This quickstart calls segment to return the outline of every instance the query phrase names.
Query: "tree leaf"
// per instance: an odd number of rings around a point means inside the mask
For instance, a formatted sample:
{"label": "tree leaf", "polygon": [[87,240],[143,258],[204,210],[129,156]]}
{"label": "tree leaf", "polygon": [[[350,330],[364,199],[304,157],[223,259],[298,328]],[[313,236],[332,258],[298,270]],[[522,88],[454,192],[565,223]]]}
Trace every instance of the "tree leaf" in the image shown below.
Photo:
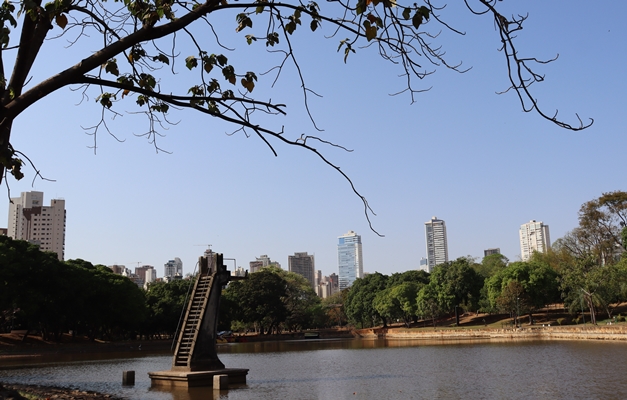
{"label": "tree leaf", "polygon": [[198,62],[197,58],[193,56],[190,56],[185,59],[186,67],[191,70],[192,69],[198,66]]}
{"label": "tree leaf", "polygon": [[402,15],[405,20],[409,20],[411,16],[411,9],[409,8],[405,8],[402,13]]}
{"label": "tree leaf", "polygon": [[116,76],[120,75],[119,74],[119,71],[116,60],[114,59],[110,60],[105,63],[105,72],[110,73]]}
{"label": "tree leaf", "polygon": [[158,61],[163,63],[167,65],[169,65],[169,59],[165,54],[161,53],[157,56],[153,57],[153,61]]}
{"label": "tree leaf", "polygon": [[418,10],[414,15],[412,19],[412,24],[415,29],[418,29],[422,23],[423,19],[423,17],[422,15]]}
{"label": "tree leaf", "polygon": [[223,55],[217,55],[216,58],[220,66],[225,66],[228,61],[227,57]]}
{"label": "tree leaf", "polygon": [[365,31],[367,40],[370,41],[375,38],[376,38],[377,34],[377,29],[375,26],[371,26],[367,28],[366,29]]}
{"label": "tree leaf", "polygon": [[62,14],[57,14],[56,18],[55,19],[56,24],[62,29],[65,29],[66,25],[67,27],[68,20],[66,15],[61,13]]}

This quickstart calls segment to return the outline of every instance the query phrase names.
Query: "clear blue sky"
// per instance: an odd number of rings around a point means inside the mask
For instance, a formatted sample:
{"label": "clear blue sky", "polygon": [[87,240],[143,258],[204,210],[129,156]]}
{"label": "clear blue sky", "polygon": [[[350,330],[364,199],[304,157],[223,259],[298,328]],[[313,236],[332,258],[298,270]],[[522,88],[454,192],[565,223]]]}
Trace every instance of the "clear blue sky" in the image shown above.
{"label": "clear blue sky", "polygon": [[[124,112],[133,108],[122,103],[116,107],[123,115],[106,121],[123,144],[104,133],[99,134],[97,155],[89,148],[94,140],[81,129],[97,123],[100,110],[94,103],[95,91],[81,103],[82,93],[65,88],[40,102],[15,120],[12,141],[16,148],[28,154],[49,181],[33,180],[32,169],[22,181],[9,180],[12,197],[29,190],[44,191],[46,204],[53,198],[65,198],[67,210],[66,259],[81,258],[100,264],[153,265],[163,275],[163,264],[176,256],[183,260],[185,273],[190,272],[208,244],[243,267],[263,253],[287,267],[287,256],[296,252],[315,254],[316,267],[326,275],[337,271],[337,237],[352,229],[362,236],[365,271],[389,274],[417,268],[419,259],[425,255],[424,222],[435,216],[446,221],[450,259],[468,255],[481,257],[485,248],[498,247],[511,261],[519,258],[518,226],[534,218],[549,225],[553,241],[576,226],[579,205],[608,191],[626,190],[625,170],[627,87],[626,71],[627,2],[548,2],[502,2],[513,13],[530,15],[517,43],[521,55],[549,59],[560,53],[557,62],[537,68],[547,79],[533,88],[541,106],[550,113],[559,108],[559,117],[576,124],[575,114],[596,120],[592,127],[579,133],[561,129],[533,114],[523,113],[515,94],[496,95],[508,86],[503,54],[497,52],[499,41],[491,18],[472,16],[459,5],[451,4],[441,13],[442,18],[467,33],[464,37],[445,32],[434,42],[443,44],[451,64],[460,61],[472,69],[464,75],[442,69],[416,85],[432,90],[418,95],[413,105],[408,95],[388,96],[404,87],[398,69],[376,57],[375,48],[361,49],[345,63],[336,51],[339,38],[324,39],[321,32],[299,31],[292,39],[308,86],[324,97],[309,97],[312,114],[324,131],[316,134],[303,109],[302,96],[292,68],[287,68],[275,88],[270,90],[272,76],[261,76],[255,92],[287,105],[288,116],[262,120],[274,127],[284,126],[288,135],[315,134],[354,150],[349,153],[330,147],[321,150],[347,173],[378,215],[371,220],[383,239],[370,231],[360,202],[342,177],[311,154],[273,142],[280,156],[274,157],[262,140],[239,133],[228,137],[231,127],[191,112],[172,112],[170,119],[177,122],[157,143],[172,154],[159,153],[144,139],[133,136],[148,130],[142,117]],[[239,71],[267,69],[275,61],[260,43],[258,51],[246,45],[242,34],[234,35],[235,19],[226,18],[222,43],[238,51],[226,53]],[[86,44],[67,48],[63,39],[51,43],[33,72],[33,83],[79,61],[96,48]],[[190,74],[179,61],[176,79],[188,87]],[[0,210],[5,210],[0,225],[5,227],[9,200],[2,195]],[[182,56],[194,54],[182,46]]]}

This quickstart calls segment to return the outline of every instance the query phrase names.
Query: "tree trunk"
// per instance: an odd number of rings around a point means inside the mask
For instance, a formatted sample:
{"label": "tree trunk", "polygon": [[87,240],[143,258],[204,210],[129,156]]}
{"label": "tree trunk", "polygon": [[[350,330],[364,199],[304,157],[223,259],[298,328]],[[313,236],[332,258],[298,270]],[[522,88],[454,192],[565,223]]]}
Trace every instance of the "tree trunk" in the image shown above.
{"label": "tree trunk", "polygon": [[[12,122],[5,122],[0,124],[0,184],[3,182],[5,171],[13,156],[10,146],[10,137]],[[2,113],[0,110],[0,119],[2,119]]]}

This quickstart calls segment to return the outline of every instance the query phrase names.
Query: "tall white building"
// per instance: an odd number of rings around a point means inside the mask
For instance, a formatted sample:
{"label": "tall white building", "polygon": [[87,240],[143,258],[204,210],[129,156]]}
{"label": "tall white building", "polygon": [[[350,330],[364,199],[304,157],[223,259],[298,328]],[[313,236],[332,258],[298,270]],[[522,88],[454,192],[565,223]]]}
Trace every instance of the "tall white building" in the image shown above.
{"label": "tall white building", "polygon": [[543,253],[550,249],[550,243],[549,226],[540,221],[531,220],[529,223],[522,224],[519,231],[521,254],[522,261],[527,261],[535,251]]}
{"label": "tall white building", "polygon": [[353,230],[339,237],[338,238],[338,242],[339,290],[343,290],[351,286],[357,278],[363,278],[363,262],[361,236],[356,234]]}
{"label": "tall white building", "polygon": [[65,205],[65,200],[59,199],[55,199],[51,200],[50,206],[43,206],[44,196],[43,192],[31,191],[33,192],[22,192],[20,197],[11,199],[9,210],[8,226],[7,235],[14,239],[28,241],[39,246],[42,251],[55,252],[58,256],[59,260],[64,260],[66,214]]}
{"label": "tall white building", "polygon": [[427,249],[427,272],[431,272],[436,265],[448,262],[448,249],[446,228],[445,221],[438,219],[434,216],[431,220],[425,223],[426,251]]}
{"label": "tall white building", "polygon": [[174,260],[169,260],[164,266],[164,277],[173,277],[177,276],[182,277],[183,275],[183,264],[179,257],[175,257]]}

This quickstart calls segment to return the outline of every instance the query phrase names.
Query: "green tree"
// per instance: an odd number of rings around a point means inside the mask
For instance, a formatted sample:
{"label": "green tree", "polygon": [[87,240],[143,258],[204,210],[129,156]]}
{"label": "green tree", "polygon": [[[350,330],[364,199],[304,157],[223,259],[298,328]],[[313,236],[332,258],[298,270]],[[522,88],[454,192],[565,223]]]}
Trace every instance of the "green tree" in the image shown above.
{"label": "green tree", "polygon": [[323,308],[326,312],[326,319],[327,323],[331,326],[336,325],[340,327],[345,326],[348,322],[348,320],[344,309],[344,305],[348,294],[349,289],[343,289],[345,290],[336,293],[328,297],[321,300],[321,304]]}
{"label": "green tree", "polygon": [[484,279],[492,276],[499,271],[505,268],[509,261],[504,255],[500,254],[490,254],[482,259],[481,264],[474,264],[477,271]]}
{"label": "green tree", "polygon": [[423,270],[409,270],[402,273],[394,273],[390,275],[387,281],[388,287],[392,287],[405,282],[412,282],[426,284],[429,282],[429,273]]}
{"label": "green tree", "polygon": [[[149,284],[145,293],[145,299],[148,310],[148,316],[146,321],[145,330],[147,334],[171,337],[175,334],[181,318],[187,304],[190,287],[195,282],[190,279],[182,279],[169,282],[154,282]],[[222,320],[222,313],[220,316]]]}
{"label": "green tree", "polygon": [[51,335],[58,334],[62,325],[66,322],[66,314],[60,315],[63,310],[61,302],[66,301],[71,290],[67,285],[66,272],[55,253],[45,252],[40,251],[38,247],[25,241],[14,240],[6,236],[0,236],[0,306],[6,315],[16,318],[21,327],[29,330],[40,330],[46,340]]}
{"label": "green tree", "polygon": [[378,293],[386,289],[388,276],[375,271],[375,273],[366,275],[364,278],[357,278],[348,292],[345,303],[345,311],[348,318],[351,323],[355,324],[359,323],[362,328],[366,326],[374,326],[381,322],[385,325],[385,321],[374,306],[374,300]]}
{"label": "green tree", "polygon": [[449,294],[442,292],[437,289],[435,284],[430,283],[422,287],[419,291],[416,299],[417,307],[417,313],[421,315],[425,319],[432,319],[433,326],[436,327],[436,319],[448,311],[448,308],[444,308],[444,306],[450,304],[452,300]]}
{"label": "green tree", "polygon": [[315,328],[321,321],[323,312],[320,299],[316,294],[308,280],[301,275],[283,270],[275,266],[269,266],[262,269],[276,274],[283,278],[286,283],[286,295],[283,299],[287,312],[287,316],[284,323],[285,327],[290,331],[297,330]]}
{"label": "green tree", "polygon": [[588,254],[592,254],[598,259],[597,264],[611,264],[619,260],[618,254],[623,250],[623,230],[627,225],[627,192],[616,191],[605,193],[597,199],[586,202],[581,207],[579,213],[579,227],[570,232],[566,237],[564,245],[568,247],[573,253],[580,257],[584,257]]}
{"label": "green tree", "polygon": [[384,327],[388,321],[393,321],[401,317],[401,313],[400,304],[392,297],[391,292],[392,288],[385,288],[377,293],[373,300],[373,306],[376,311],[381,317],[384,321]]}
{"label": "green tree", "polygon": [[447,312],[453,312],[455,306],[460,306],[474,310],[478,308],[483,279],[476,271],[473,264],[467,257],[461,257],[454,261],[438,265],[435,267],[430,276],[430,281],[429,285],[438,293],[437,298],[441,309]]}
{"label": "green tree", "polygon": [[532,322],[531,312],[559,300],[559,294],[558,275],[549,265],[537,259],[535,254],[529,262],[517,262],[511,263],[505,268],[486,280],[487,295],[491,306],[503,312],[529,313]]}
{"label": "green tree", "polygon": [[114,274],[105,266],[94,266],[85,260],[71,260],[61,263],[55,253],[41,252],[38,247],[24,241],[14,240],[5,236],[0,236],[0,308],[8,315],[15,315],[24,329],[40,331],[45,339],[58,339],[61,333],[70,329],[76,332],[85,332],[93,339],[98,335],[105,335],[109,338],[121,337],[130,337],[137,332],[146,315],[144,296],[141,289],[127,278]]}
{"label": "green tree", "polygon": [[288,315],[288,310],[284,301],[287,295],[287,283],[285,279],[278,274],[265,268],[260,271],[250,275],[244,280],[231,282],[225,290],[225,296],[236,301],[238,311],[234,316],[235,320],[245,324],[251,323],[258,327],[261,334],[270,333],[282,323],[285,321]]}
{"label": "green tree", "polygon": [[565,304],[572,313],[576,313],[584,303],[590,312],[591,322],[596,324],[597,308],[605,309],[609,318],[612,313],[612,304],[627,301],[627,263],[624,259],[615,264],[605,265],[598,265],[596,257],[590,256],[586,258],[578,258],[567,264],[562,266],[560,277],[560,287]]}

